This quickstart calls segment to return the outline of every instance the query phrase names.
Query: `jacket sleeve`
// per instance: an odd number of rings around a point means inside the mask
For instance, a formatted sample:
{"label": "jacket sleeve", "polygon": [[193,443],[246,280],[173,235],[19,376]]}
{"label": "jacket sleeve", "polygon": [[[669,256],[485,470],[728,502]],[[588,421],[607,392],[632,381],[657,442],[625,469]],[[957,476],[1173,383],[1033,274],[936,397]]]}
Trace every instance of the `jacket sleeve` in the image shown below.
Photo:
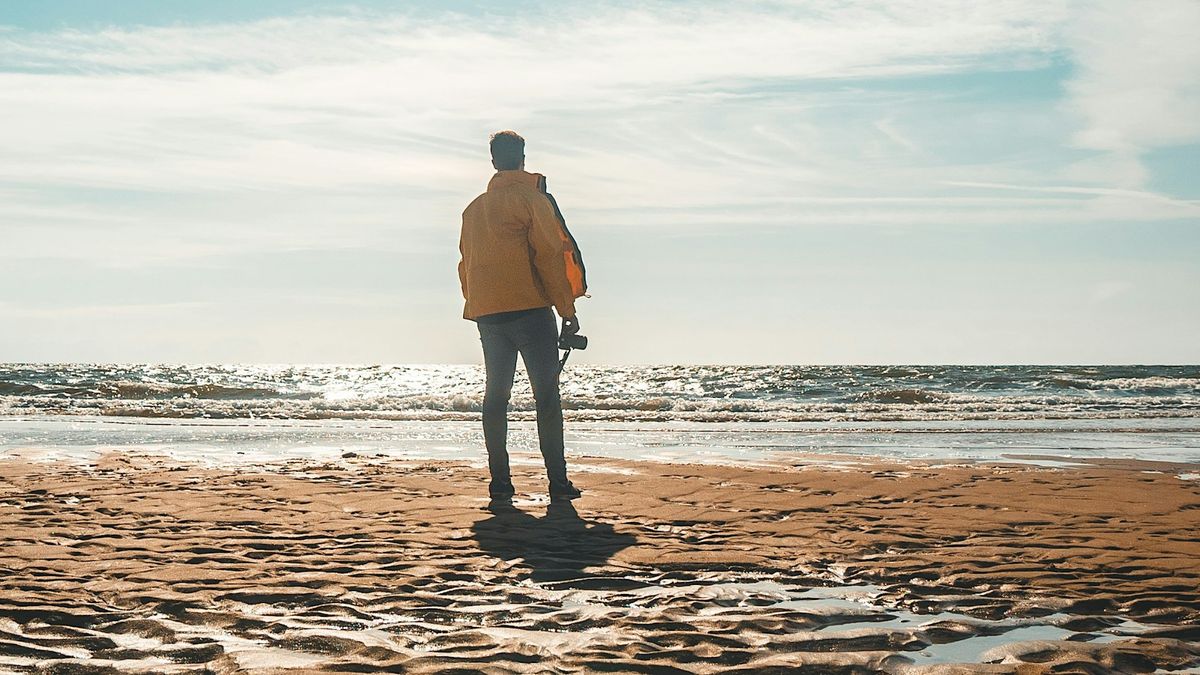
{"label": "jacket sleeve", "polygon": [[529,241],[533,255],[533,266],[558,314],[565,318],[575,317],[574,295],[566,273],[564,239],[561,233],[561,225],[548,199],[543,195],[537,194],[530,199],[531,225],[529,232]]}

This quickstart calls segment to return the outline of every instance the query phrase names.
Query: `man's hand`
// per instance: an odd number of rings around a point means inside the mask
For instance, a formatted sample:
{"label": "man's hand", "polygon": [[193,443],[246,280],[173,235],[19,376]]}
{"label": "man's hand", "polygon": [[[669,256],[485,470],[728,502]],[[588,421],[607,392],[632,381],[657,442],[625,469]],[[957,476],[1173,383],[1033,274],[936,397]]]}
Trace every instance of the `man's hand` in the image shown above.
{"label": "man's hand", "polygon": [[559,338],[579,333],[580,328],[579,321],[577,315],[569,318],[565,317],[562,320],[562,326]]}

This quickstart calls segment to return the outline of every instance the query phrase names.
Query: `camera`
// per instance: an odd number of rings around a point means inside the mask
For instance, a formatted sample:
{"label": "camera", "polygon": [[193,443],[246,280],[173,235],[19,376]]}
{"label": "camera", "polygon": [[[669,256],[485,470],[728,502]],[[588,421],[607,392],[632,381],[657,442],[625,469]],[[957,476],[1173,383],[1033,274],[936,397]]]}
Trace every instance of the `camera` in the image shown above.
{"label": "camera", "polygon": [[559,337],[558,345],[559,349],[568,350],[576,349],[585,350],[588,344],[588,339],[586,336],[577,334],[566,334]]}

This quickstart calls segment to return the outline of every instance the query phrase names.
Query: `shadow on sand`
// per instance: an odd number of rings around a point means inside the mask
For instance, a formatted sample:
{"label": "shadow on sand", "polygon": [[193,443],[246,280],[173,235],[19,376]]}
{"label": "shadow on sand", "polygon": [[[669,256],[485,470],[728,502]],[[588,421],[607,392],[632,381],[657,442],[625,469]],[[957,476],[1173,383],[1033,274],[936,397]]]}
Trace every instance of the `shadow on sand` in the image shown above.
{"label": "shadow on sand", "polygon": [[565,581],[580,578],[584,568],[604,564],[617,552],[634,544],[637,538],[630,534],[616,532],[610,524],[590,522],[581,518],[570,502],[552,502],[543,517],[536,517],[509,504],[494,504],[490,507],[491,517],[477,522],[471,527],[482,551],[506,560],[520,559],[531,568],[531,577],[537,581]]}

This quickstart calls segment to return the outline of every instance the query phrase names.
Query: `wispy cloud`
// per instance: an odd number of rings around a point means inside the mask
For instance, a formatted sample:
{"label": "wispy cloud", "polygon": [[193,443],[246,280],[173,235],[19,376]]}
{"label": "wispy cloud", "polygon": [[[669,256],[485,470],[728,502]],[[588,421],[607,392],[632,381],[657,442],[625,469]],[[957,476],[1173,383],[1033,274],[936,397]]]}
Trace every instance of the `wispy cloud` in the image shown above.
{"label": "wispy cloud", "polygon": [[1093,183],[1135,188],[1144,185],[1148,176],[1140,157],[1147,151],[1159,147],[1200,141],[1200,42],[1196,35],[1200,22],[1200,4],[1190,0],[1162,0],[1150,3],[1132,3],[1119,0],[1108,0],[1081,4],[1082,14],[1066,28],[1065,35],[1078,72],[1067,84],[1068,107],[1082,122],[1072,141],[1077,147],[1101,152],[1099,156],[1078,162],[1069,168],[1068,176]]}
{"label": "wispy cloud", "polygon": [[[568,162],[572,156],[617,175],[636,166],[670,170],[681,184],[700,186],[708,169],[679,169],[680,149],[708,143],[725,149],[708,155],[717,169],[757,167],[759,173],[789,171],[793,159],[722,126],[761,104],[761,98],[711,98],[752,85],[959,70],[1049,52],[1061,11],[1051,2],[1022,2],[964,11],[918,3],[852,7],[829,3],[764,12],[746,5],[568,11],[539,21],[445,15],[432,20],[393,15],[308,16],[217,26],[176,26],[12,35],[0,43],[0,102],[7,114],[0,141],[14,160],[0,165],[0,180],[165,190],[313,189],[443,185],[459,191],[478,182],[478,137],[497,126],[530,126],[555,133],[538,139]],[[786,136],[792,130],[781,120],[809,103],[771,104],[753,120]],[[654,155],[653,140],[682,123],[693,136],[664,155]],[[680,120],[680,112],[707,110],[716,116]],[[621,142],[632,124],[645,142]]]}
{"label": "wispy cloud", "polygon": [[9,70],[156,73],[224,70],[248,73],[278,73],[299,68],[375,64],[398,67],[435,64],[460,67],[427,74],[423,86],[446,91],[456,81],[469,79],[475,91],[525,90],[523,86],[477,78],[486,73],[502,74],[518,66],[523,80],[569,87],[714,81],[723,77],[860,76],[873,68],[888,72],[970,66],[974,59],[1001,54],[1016,58],[1053,46],[1052,32],[1065,15],[1064,3],[1020,1],[967,7],[960,2],[871,2],[852,5],[837,2],[756,4],[711,3],[625,7],[604,4],[567,7],[553,15],[467,16],[450,12],[429,19],[394,13],[300,16],[224,25],[112,28],[87,32],[71,30],[13,36],[0,49]]}
{"label": "wispy cloud", "polygon": [[876,129],[894,143],[911,152],[915,152],[919,150],[919,146],[896,128],[894,120],[890,118],[886,118],[877,121],[875,124]]}
{"label": "wispy cloud", "polygon": [[1006,190],[1084,195],[1096,195],[1124,197],[1154,201],[1186,208],[1200,206],[1200,202],[1193,200],[1184,200],[1174,199],[1158,193],[1142,190],[1101,187],[1056,185],[1022,185],[987,182],[957,181],[946,181],[948,185]]}

